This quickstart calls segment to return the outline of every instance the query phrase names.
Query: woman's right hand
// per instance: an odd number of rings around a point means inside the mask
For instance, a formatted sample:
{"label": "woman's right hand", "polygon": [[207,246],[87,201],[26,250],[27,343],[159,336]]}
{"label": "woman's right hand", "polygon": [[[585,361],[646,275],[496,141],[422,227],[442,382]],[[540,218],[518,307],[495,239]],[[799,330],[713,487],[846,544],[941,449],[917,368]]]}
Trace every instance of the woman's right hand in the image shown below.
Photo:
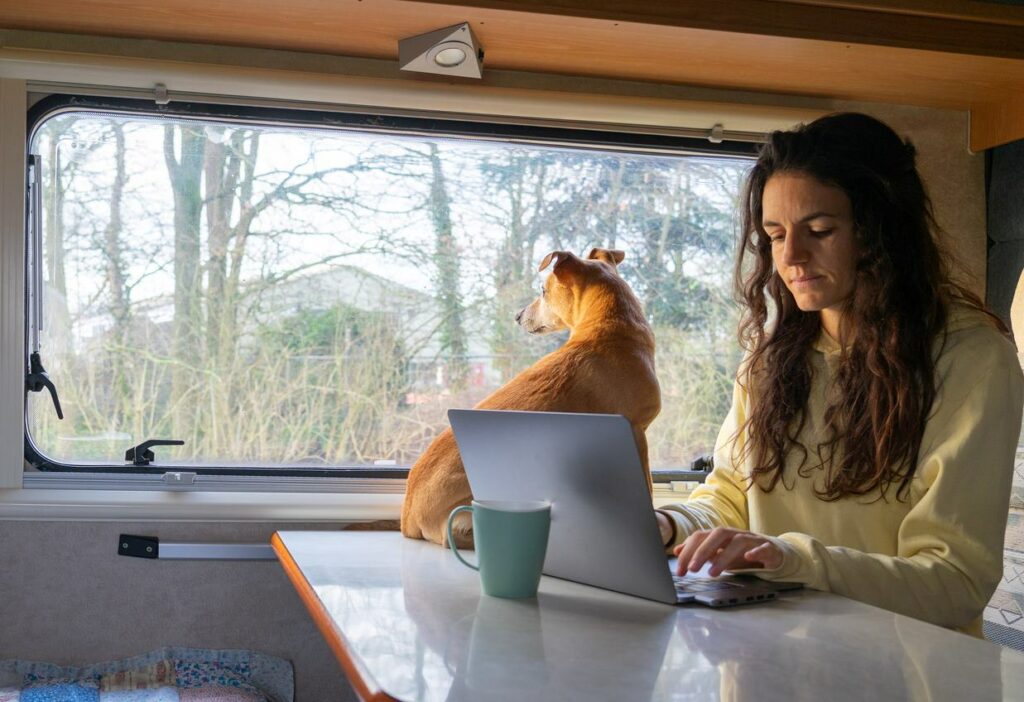
{"label": "woman's right hand", "polygon": [[702,530],[691,533],[683,543],[674,548],[674,552],[678,559],[677,575],[685,575],[687,571],[698,572],[706,563],[710,562],[709,575],[716,577],[725,570],[759,568],[771,570],[783,566],[784,554],[777,545],[765,536],[747,531],[728,527],[717,527],[710,530]]}

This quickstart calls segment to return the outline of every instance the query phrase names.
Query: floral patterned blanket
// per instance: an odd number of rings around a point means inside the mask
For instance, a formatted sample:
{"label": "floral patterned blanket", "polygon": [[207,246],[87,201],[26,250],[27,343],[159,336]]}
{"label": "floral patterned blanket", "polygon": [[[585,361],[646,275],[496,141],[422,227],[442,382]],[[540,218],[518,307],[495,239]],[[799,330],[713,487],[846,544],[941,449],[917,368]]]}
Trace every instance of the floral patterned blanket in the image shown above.
{"label": "floral patterned blanket", "polygon": [[289,661],[253,651],[200,649],[179,647],[165,647],[143,655],[84,667],[66,667],[48,663],[18,660],[0,660],[0,702],[293,702],[294,694],[293,670]]}

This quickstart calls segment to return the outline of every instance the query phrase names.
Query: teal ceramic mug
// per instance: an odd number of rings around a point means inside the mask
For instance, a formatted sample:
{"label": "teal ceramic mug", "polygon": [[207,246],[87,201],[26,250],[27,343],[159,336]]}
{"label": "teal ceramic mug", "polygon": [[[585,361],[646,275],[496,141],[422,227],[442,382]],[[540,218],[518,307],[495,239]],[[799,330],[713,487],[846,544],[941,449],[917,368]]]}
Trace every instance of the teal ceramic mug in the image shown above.
{"label": "teal ceramic mug", "polygon": [[[489,596],[511,598],[530,598],[536,595],[546,553],[550,524],[551,503],[544,501],[474,501],[469,505],[463,505],[453,510],[448,518],[447,527],[449,545],[461,563],[480,572],[483,592]],[[452,519],[462,511],[472,512],[474,542],[478,561],[477,566],[465,560],[455,547],[452,532]]]}

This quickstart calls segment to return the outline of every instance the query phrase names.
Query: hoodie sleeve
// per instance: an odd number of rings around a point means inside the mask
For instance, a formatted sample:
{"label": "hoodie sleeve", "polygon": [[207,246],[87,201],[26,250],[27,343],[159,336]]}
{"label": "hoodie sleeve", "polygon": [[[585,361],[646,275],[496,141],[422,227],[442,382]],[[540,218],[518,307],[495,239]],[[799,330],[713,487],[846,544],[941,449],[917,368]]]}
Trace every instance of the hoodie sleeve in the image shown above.
{"label": "hoodie sleeve", "polygon": [[685,503],[664,506],[659,510],[672,521],[675,528],[674,537],[666,547],[666,552],[671,553],[673,548],[684,541],[693,532],[718,526],[728,526],[743,529],[749,528],[745,481],[738,467],[733,465],[734,449],[742,449],[742,438],[738,436],[738,430],[745,422],[748,403],[746,394],[740,383],[734,383],[732,406],[719,433],[714,450],[714,467],[704,483],[694,490]]}

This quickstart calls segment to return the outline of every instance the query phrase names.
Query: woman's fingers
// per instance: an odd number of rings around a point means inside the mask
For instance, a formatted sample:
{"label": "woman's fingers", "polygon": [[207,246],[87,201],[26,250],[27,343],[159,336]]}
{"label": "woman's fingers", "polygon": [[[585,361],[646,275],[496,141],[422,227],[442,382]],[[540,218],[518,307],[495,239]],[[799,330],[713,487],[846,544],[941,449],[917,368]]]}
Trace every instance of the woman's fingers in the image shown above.
{"label": "woman's fingers", "polygon": [[[709,532],[693,552],[692,556],[688,560],[688,567],[691,572],[697,572],[703,567],[705,563],[717,554],[719,550],[723,548],[739,533],[735,530],[723,527],[717,527]],[[684,562],[680,557],[680,565]]]}
{"label": "woman's fingers", "polygon": [[756,537],[746,534],[736,534],[727,545],[711,558],[711,566],[709,570],[709,575],[715,577],[719,575],[725,570],[737,568],[748,567],[749,565],[744,558],[744,554],[761,540]]}
{"label": "woman's fingers", "polygon": [[710,533],[710,531],[699,531],[692,534],[681,544],[673,550],[678,558],[677,575],[684,575],[687,571],[694,552]]}
{"label": "woman's fingers", "polygon": [[703,530],[693,533],[680,545],[675,548],[674,552],[678,557],[677,575],[684,575],[687,571],[694,572],[699,571],[707,562],[712,563],[708,573],[712,576],[719,576],[724,570],[753,567],[776,568],[782,565],[783,554],[773,543],[761,535],[726,527],[718,527],[711,530]]}
{"label": "woman's fingers", "polygon": [[767,569],[773,569],[778,568],[782,565],[784,558],[783,554],[775,544],[769,541],[765,542],[745,552],[744,556],[747,561],[753,563],[758,563],[763,567]]}

